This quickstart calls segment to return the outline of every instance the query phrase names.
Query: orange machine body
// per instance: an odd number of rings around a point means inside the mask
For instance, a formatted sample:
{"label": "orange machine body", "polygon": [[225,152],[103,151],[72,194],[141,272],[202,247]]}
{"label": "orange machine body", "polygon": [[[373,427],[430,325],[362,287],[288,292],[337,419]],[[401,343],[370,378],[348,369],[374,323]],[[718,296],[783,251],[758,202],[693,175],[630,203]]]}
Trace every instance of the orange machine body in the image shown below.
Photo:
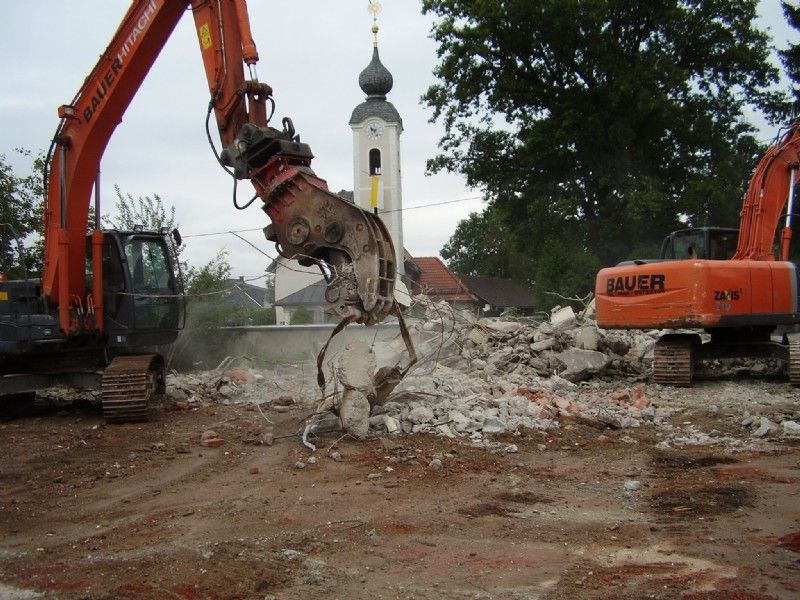
{"label": "orange machine body", "polygon": [[798,310],[798,284],[797,269],[793,263],[784,261],[728,260],[704,260],[691,259],[656,261],[625,264],[601,270],[597,276],[595,293],[598,326],[609,329],[617,328],[666,329],[780,325],[800,322]]}
{"label": "orange machine body", "polygon": [[[728,260],[701,260],[691,257],[668,260],[634,260],[601,270],[598,274],[595,287],[597,323],[602,328],[748,328],[800,323],[798,308],[798,283],[795,265],[788,261],[792,236],[793,198],[799,170],[800,122],[795,122],[775,146],[771,147],[759,162],[750,181],[742,207],[736,252]],[[785,219],[785,225],[778,231],[781,219]]]}

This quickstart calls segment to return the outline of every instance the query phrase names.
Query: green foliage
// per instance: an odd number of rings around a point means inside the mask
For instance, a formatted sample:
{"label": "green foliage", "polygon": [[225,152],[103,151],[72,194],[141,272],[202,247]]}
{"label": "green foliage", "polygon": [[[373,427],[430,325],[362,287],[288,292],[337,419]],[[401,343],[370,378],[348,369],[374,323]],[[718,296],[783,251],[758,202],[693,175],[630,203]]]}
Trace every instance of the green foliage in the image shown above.
{"label": "green foliage", "polygon": [[177,226],[175,219],[175,207],[171,206],[167,209],[159,195],[133,197],[131,194],[122,192],[117,184],[114,188],[116,194],[115,207],[116,217],[112,218],[107,214],[102,216],[102,223],[108,227],[124,231],[132,231],[135,225],[141,225],[146,230],[157,231],[163,227],[167,227],[170,231]]}
{"label": "green foliage", "polygon": [[[101,220],[104,226],[122,231],[132,231],[137,224],[149,231],[158,231],[164,228],[171,232],[179,227],[176,221],[176,211],[174,206],[166,207],[161,197],[157,194],[135,197],[128,193],[123,193],[116,183],[114,187],[116,196],[115,205],[116,218],[112,218],[109,214],[101,215]],[[173,255],[173,261],[180,266],[180,270],[184,275],[184,289],[188,289],[187,277],[190,270],[188,263],[180,259],[181,255],[185,249],[185,245],[178,246],[172,242],[169,246]]]}
{"label": "green foliage", "polygon": [[[787,75],[792,83],[791,94],[792,92],[793,107],[792,116],[797,117],[800,113],[800,44],[789,44],[787,48],[779,52],[780,57]],[[783,11],[789,25],[796,31],[800,31],[800,7],[785,1],[781,1]]]}
{"label": "green foliage", "polygon": [[[746,184],[761,149],[744,117],[745,110],[769,112],[784,99],[774,88],[779,73],[770,60],[769,36],[755,26],[757,0],[655,0],[646,3],[622,0],[551,0],[543,3],[524,0],[423,0],[423,10],[438,17],[432,33],[439,46],[438,82],[429,88],[422,100],[446,127],[440,154],[429,161],[428,170],[460,172],[471,186],[485,190],[488,210],[465,221],[441,252],[455,268],[486,275],[502,274],[525,281],[533,276],[537,289],[554,284],[553,291],[566,295],[582,281],[583,293],[593,288],[592,265],[609,265],[629,256],[633,249],[656,247],[669,231],[685,226],[735,224]],[[546,255],[566,243],[575,260]]]}
{"label": "green foliage", "polygon": [[204,265],[198,269],[193,267],[188,268],[185,275],[187,294],[191,296],[208,295],[222,290],[228,287],[226,280],[231,277],[232,268],[228,260],[228,252],[225,250],[221,250]]}
{"label": "green foliage", "polygon": [[299,306],[292,311],[290,321],[290,325],[296,325],[311,324],[313,319],[311,314],[305,306]]}
{"label": "green foliage", "polygon": [[212,328],[225,325],[228,318],[232,314],[231,306],[224,302],[224,290],[230,286],[225,282],[231,275],[232,268],[227,259],[228,253],[221,249],[217,254],[204,265],[198,269],[190,266],[185,272],[184,279],[188,297],[186,302],[187,324],[187,330],[194,327],[205,328]]}
{"label": "green foliage", "polygon": [[[5,155],[0,153],[0,272],[5,274],[11,279],[20,279],[26,276],[35,277],[40,273],[42,266],[42,252],[41,233],[43,226],[43,184],[42,171],[44,156],[40,153],[35,156],[29,151],[24,149],[16,149],[17,153],[31,161],[31,166],[28,174],[22,175],[15,174]],[[23,261],[20,255],[18,243],[22,246]]]}
{"label": "green foliage", "polygon": [[214,328],[224,326],[249,325],[275,325],[276,319],[274,307],[266,308],[258,308],[242,307],[228,301],[228,291],[233,285],[228,281],[231,276],[232,268],[228,260],[228,251],[221,250],[201,268],[189,267],[186,273],[187,305],[187,329],[196,328]]}
{"label": "green foliage", "polygon": [[555,292],[564,297],[569,298],[584,297],[594,286],[587,288],[587,282],[593,282],[597,272],[601,267],[599,258],[568,239],[550,239],[544,246],[541,257],[537,264],[534,291],[534,300],[537,310],[547,310],[558,304],[565,304],[563,299],[550,293]]}
{"label": "green foliage", "polygon": [[240,316],[240,324],[260,326],[265,325],[276,325],[276,312],[274,307],[270,307],[268,308],[260,308],[248,309]]}
{"label": "green foliage", "polygon": [[476,275],[482,273],[496,273],[501,277],[507,277],[510,271],[509,256],[507,250],[507,233],[503,225],[496,217],[495,211],[487,210],[482,213],[471,213],[468,218],[460,221],[454,234],[441,251],[441,256],[447,261],[448,265],[453,271],[467,275]]}

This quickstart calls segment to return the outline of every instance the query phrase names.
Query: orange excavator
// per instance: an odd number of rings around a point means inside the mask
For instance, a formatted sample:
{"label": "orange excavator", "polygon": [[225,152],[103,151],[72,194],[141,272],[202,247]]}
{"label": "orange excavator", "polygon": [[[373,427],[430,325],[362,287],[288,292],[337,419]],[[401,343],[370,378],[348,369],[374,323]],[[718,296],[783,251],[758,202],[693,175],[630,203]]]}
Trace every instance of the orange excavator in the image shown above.
{"label": "orange excavator", "polygon": [[601,270],[596,279],[596,309],[598,327],[612,329],[703,329],[711,338],[703,344],[699,333],[666,333],[657,341],[654,351],[653,373],[655,382],[678,386],[691,386],[696,361],[703,359],[749,357],[770,357],[785,361],[791,384],[800,386],[800,342],[774,335],[778,328],[800,324],[798,272],[790,257],[795,188],[800,166],[800,122],[795,122],[759,162],[751,179],[742,207],[739,230],[716,228],[698,228],[674,232],[665,240],[659,260],[634,260]]}
{"label": "orange excavator", "polygon": [[[45,185],[44,267],[41,279],[9,281],[0,275],[0,394],[24,394],[55,383],[101,386],[104,415],[108,421],[146,420],[149,398],[164,387],[164,360],[151,348],[174,341],[181,326],[181,301],[169,233],[180,243],[178,232],[101,229],[100,218],[98,168],[107,144],[122,116],[182,15],[192,11],[210,93],[205,127],[215,158],[234,180],[234,205],[241,210],[258,198],[272,222],[264,230],[282,256],[320,267],[327,279],[326,298],[339,315],[351,322],[373,324],[382,320],[392,308],[396,265],[392,242],[382,220],[333,194],[311,168],[312,151],[299,137],[290,118],[283,118],[279,129],[271,126],[275,105],[270,86],[257,79],[258,52],[252,38],[246,0],[134,0],[109,44],[71,103],[57,109],[60,121],[46,158]],[[243,207],[236,200],[236,182],[248,179],[256,193]],[[213,113],[221,142],[221,151],[215,149],[209,125]],[[88,224],[93,187],[95,223]]]}

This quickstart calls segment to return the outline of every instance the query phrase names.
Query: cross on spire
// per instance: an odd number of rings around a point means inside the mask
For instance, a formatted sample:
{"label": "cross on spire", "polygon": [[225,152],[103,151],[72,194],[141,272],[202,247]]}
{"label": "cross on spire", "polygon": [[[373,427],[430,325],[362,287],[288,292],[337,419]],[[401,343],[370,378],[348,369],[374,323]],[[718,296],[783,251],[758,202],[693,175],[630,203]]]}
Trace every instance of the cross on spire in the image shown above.
{"label": "cross on spire", "polygon": [[381,11],[382,7],[380,3],[376,0],[369,0],[368,9],[367,9],[370,14],[372,14],[373,20],[372,30],[373,34],[373,43],[374,47],[378,47],[378,34],[379,28],[377,22],[377,18]]}

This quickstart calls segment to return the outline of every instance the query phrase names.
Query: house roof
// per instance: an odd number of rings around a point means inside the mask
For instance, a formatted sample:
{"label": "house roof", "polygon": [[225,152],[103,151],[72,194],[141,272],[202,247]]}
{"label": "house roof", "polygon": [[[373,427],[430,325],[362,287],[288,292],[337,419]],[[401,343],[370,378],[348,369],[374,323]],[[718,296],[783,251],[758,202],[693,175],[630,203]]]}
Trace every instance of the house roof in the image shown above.
{"label": "house roof", "polygon": [[244,282],[244,278],[237,279],[227,279],[225,284],[229,287],[229,291],[225,296],[225,301],[229,303],[234,303],[238,305],[255,307],[260,308],[264,307],[267,289]]}
{"label": "house roof", "polygon": [[414,257],[413,261],[420,271],[419,284],[423,291],[432,297],[452,302],[473,302],[477,300],[453,272],[448,269],[439,257]]}
{"label": "house roof", "polygon": [[514,307],[523,309],[528,308],[533,308],[534,304],[531,292],[520,284],[513,280],[493,277],[459,275],[460,279],[472,293],[486,303],[499,308],[505,308]]}
{"label": "house roof", "polygon": [[308,306],[328,305],[325,295],[326,283],[324,279],[320,280],[285,297],[275,302],[276,306],[297,306],[301,305]]}

